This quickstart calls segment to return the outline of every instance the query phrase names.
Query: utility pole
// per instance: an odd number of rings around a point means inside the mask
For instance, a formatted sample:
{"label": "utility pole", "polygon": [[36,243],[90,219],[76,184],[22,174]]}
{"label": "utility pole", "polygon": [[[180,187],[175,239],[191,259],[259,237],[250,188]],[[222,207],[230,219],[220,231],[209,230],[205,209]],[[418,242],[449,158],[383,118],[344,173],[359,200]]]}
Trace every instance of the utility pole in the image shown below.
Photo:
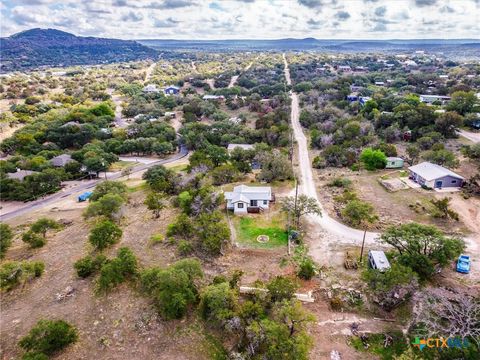
{"label": "utility pole", "polygon": [[365,228],[362,242],[362,244],[360,258],[360,264],[362,261],[364,249],[364,247],[366,235],[367,230]]}
{"label": "utility pole", "polygon": [[298,231],[298,225],[297,208],[298,190],[298,182],[296,176],[295,177],[295,195],[294,206],[294,210],[295,222],[296,228]]}

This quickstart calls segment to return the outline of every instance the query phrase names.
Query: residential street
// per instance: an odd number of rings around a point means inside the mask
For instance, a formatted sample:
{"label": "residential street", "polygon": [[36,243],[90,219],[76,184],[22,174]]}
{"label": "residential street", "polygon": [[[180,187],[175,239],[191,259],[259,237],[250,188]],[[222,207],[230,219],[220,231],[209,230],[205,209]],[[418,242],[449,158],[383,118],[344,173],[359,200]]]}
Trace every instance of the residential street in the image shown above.
{"label": "residential street", "polygon": [[[299,193],[312,197],[318,200],[308,149],[308,142],[299,121],[299,103],[297,94],[291,91],[290,96],[292,101],[291,108],[291,117],[294,136],[298,146],[298,167],[300,171],[299,186]],[[329,251],[328,246],[329,241],[354,245],[361,245],[364,233],[363,231],[351,228],[341,223],[330,217],[324,209],[320,201],[319,204],[322,209],[322,216],[313,215],[309,217],[314,224],[319,225],[331,236],[325,236],[325,239],[318,239],[324,242],[311,250],[314,257],[320,260],[328,261],[327,255]],[[366,244],[373,244],[379,233],[367,232],[366,237]],[[291,86],[291,82],[288,64],[284,54],[285,70],[285,76],[287,80],[287,84]]]}
{"label": "residential street", "polygon": [[[65,191],[60,191],[56,193],[40,199],[31,202],[25,203],[25,206],[7,213],[0,212],[0,218],[3,221],[18,216],[52,203],[59,201],[68,196],[76,196],[89,189],[93,189],[96,185],[98,183],[104,180],[102,177],[94,181],[89,181],[73,187]],[[177,154],[167,159],[163,159],[148,163],[143,163],[132,168],[132,173],[143,171],[155,165],[163,165],[177,161],[188,155],[188,151],[183,145]],[[120,171],[108,177],[108,180],[114,180],[122,177],[122,172]]]}

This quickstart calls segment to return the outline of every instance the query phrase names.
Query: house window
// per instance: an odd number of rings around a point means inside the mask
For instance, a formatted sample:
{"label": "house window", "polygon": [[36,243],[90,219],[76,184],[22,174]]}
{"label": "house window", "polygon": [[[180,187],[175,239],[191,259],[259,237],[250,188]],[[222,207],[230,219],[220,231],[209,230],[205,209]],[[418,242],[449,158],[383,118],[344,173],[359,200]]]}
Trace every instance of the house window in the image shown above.
{"label": "house window", "polygon": [[244,208],[244,204],[242,203],[238,203],[237,206],[237,208],[242,209]]}
{"label": "house window", "polygon": [[267,200],[263,200],[263,205],[267,205],[268,203],[268,201]]}
{"label": "house window", "polygon": [[457,182],[457,180],[452,180],[451,183],[453,184]]}
{"label": "house window", "polygon": [[257,200],[251,200],[250,205],[251,206],[255,207],[258,206]]}

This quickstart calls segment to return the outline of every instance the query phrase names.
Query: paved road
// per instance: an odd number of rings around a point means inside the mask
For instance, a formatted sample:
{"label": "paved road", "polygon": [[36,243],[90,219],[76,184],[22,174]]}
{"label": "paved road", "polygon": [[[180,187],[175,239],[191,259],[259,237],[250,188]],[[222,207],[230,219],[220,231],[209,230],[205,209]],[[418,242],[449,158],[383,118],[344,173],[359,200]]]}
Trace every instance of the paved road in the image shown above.
{"label": "paved road", "polygon": [[[26,203],[24,207],[7,213],[2,213],[0,216],[0,220],[6,220],[26,213],[53,203],[62,199],[68,196],[78,195],[88,189],[91,189],[101,182],[105,179],[97,179],[96,181],[78,185],[67,190],[58,192],[45,198]],[[188,150],[183,145],[179,152],[170,158],[156,161],[148,164],[141,164],[132,168],[132,173],[134,173],[145,170],[153,166],[167,164],[178,160],[188,155]],[[109,177],[108,180],[114,180],[122,177],[122,172],[117,172]]]}
{"label": "paved road", "polygon": [[[307,139],[302,129],[299,119],[299,106],[298,95],[291,90],[290,95],[292,101],[291,108],[291,119],[294,136],[298,145],[299,157],[300,178],[298,179],[299,183],[299,193],[304,194],[317,200],[322,210],[322,216],[309,216],[312,220],[323,228],[327,232],[345,242],[360,245],[363,238],[364,232],[347,226],[330,217],[321,204],[318,199],[317,193],[309,156]],[[379,234],[371,232],[367,232],[366,237],[366,243],[373,243]],[[285,75],[288,85],[292,85],[287,61],[284,54],[285,71]]]}
{"label": "paved road", "polygon": [[458,134],[475,143],[479,143],[480,141],[480,133],[476,133],[463,130],[458,130]]}

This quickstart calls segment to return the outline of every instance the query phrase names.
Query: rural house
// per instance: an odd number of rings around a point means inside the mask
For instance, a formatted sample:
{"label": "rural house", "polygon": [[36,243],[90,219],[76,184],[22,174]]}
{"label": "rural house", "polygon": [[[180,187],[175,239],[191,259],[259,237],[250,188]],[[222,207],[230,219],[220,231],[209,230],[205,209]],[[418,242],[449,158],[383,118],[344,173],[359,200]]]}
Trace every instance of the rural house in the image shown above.
{"label": "rural house", "polygon": [[12,179],[22,181],[26,178],[25,177],[35,174],[39,173],[35,171],[26,170],[22,170],[17,168],[17,171],[14,173],[8,173],[6,174],[9,179]]}
{"label": "rural house", "polygon": [[159,93],[160,91],[155,84],[149,84],[143,88],[143,92],[146,93]]}
{"label": "rural house", "polygon": [[171,85],[163,89],[165,95],[177,95],[179,93],[180,89],[180,88],[176,86]]}
{"label": "rural house", "polygon": [[227,209],[233,210],[235,214],[245,214],[249,212],[255,213],[269,208],[270,202],[274,202],[275,198],[274,194],[272,194],[271,187],[254,187],[242,185],[234,187],[233,192],[225,192],[225,198],[227,201]]}
{"label": "rural house", "polygon": [[422,162],[422,163],[409,167],[408,169],[410,173],[409,177],[420,185],[432,188],[453,188],[462,186],[464,178],[450,170],[439,165],[428,162]]}
{"label": "rural house", "polygon": [[51,159],[50,162],[53,166],[58,167],[63,167],[68,163],[72,161],[73,161],[71,155],[67,154],[62,154]]}
{"label": "rural house", "polygon": [[385,167],[387,169],[403,168],[404,164],[404,160],[402,158],[396,157],[387,157],[387,163]]}

